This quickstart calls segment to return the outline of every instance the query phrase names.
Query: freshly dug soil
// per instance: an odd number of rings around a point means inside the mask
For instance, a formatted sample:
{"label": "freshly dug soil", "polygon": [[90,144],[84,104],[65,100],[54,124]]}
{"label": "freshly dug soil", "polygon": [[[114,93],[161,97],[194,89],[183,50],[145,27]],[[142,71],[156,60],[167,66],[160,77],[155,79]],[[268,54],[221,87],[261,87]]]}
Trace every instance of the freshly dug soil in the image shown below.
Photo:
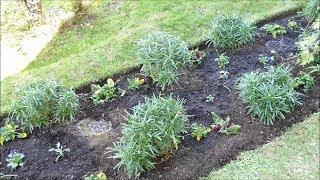
{"label": "freshly dug soil", "polygon": [[[209,126],[212,122],[210,112],[214,111],[223,118],[229,116],[233,123],[241,125],[241,134],[232,136],[211,133],[205,138],[199,142],[194,141],[190,134],[186,134],[180,146],[169,159],[165,160],[160,158],[154,170],[142,174],[141,179],[195,179],[206,175],[213,170],[221,167],[235,158],[240,152],[253,149],[270,141],[284,132],[289,127],[301,121],[308,115],[316,111],[319,106],[320,76],[316,76],[316,84],[313,89],[300,98],[302,105],[296,106],[292,113],[286,115],[286,120],[279,120],[272,126],[265,125],[255,118],[251,117],[238,95],[235,86],[236,80],[244,73],[259,69],[263,69],[268,65],[263,65],[258,62],[259,54],[276,57],[272,64],[282,64],[291,66],[293,75],[297,75],[301,68],[295,65],[297,51],[295,43],[301,31],[292,31],[287,29],[288,33],[275,39],[267,35],[260,27],[255,42],[234,50],[222,49],[216,50],[208,48],[206,58],[200,66],[195,66],[186,71],[181,72],[181,78],[179,82],[161,94],[185,99],[184,106],[190,116],[189,120],[190,124],[196,122]],[[118,74],[113,79],[118,81],[117,86],[127,91],[126,95],[112,102],[94,105],[91,99],[90,85],[77,90],[80,100],[80,110],[77,121],[68,125],[56,126],[35,131],[29,138],[12,141],[1,147],[1,161],[0,172],[19,175],[16,179],[82,179],[84,175],[102,171],[108,174],[109,179],[129,179],[123,169],[117,170],[112,169],[120,161],[108,157],[112,155],[105,152],[121,135],[122,123],[126,122],[125,117],[132,107],[143,101],[145,97],[160,93],[160,89],[153,84],[150,79],[146,78],[146,83],[137,91],[128,90],[126,83],[128,78],[137,77],[145,77],[137,70],[133,70],[124,74]],[[9,150],[14,148],[26,155],[26,164],[22,167],[13,172],[7,167],[5,160]],[[230,74],[229,78],[225,80],[219,79],[219,68],[214,60],[218,56],[217,52],[221,53],[225,52],[230,58],[230,63],[227,68]],[[63,160],[54,163],[55,156],[47,150],[58,142],[72,150]],[[92,133],[88,127],[90,123],[95,121],[103,122],[112,126],[111,130],[98,134]],[[286,27],[288,20],[295,20],[301,27],[306,27],[306,21],[294,16],[275,21]],[[206,98],[209,94],[215,96],[213,102],[206,102]],[[277,52],[272,55],[271,50]],[[100,84],[106,83],[103,79]]]}

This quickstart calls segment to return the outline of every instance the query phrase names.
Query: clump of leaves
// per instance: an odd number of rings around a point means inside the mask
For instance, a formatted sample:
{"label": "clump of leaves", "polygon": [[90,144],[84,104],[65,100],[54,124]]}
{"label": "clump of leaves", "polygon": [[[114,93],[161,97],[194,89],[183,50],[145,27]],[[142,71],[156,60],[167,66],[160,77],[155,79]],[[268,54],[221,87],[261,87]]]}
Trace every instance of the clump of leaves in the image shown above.
{"label": "clump of leaves", "polygon": [[174,99],[170,97],[165,98],[161,97],[154,97],[145,99],[145,103],[137,105],[133,109],[133,113],[128,116],[127,123],[124,125],[122,133],[123,135],[117,143],[116,142],[110,152],[115,152],[114,158],[120,159],[120,163],[116,165],[116,168],[124,167],[130,177],[133,176],[139,176],[141,172],[147,171],[154,168],[155,160],[156,156],[167,155],[174,149],[178,149],[178,145],[180,144],[181,133],[185,133],[187,129],[186,124],[187,120],[187,116],[183,107],[183,101]]}
{"label": "clump of leaves", "polygon": [[15,140],[17,138],[25,138],[27,137],[27,133],[23,132],[18,132],[19,130],[18,126],[14,124],[7,123],[5,126],[0,128],[0,143],[2,146],[4,142],[9,142],[7,141]]}
{"label": "clump of leaves", "polygon": [[311,89],[315,84],[315,80],[311,75],[307,73],[303,73],[303,74],[299,76],[294,79],[294,88],[297,88],[302,87],[305,92]]}
{"label": "clump of leaves", "polygon": [[266,32],[267,34],[272,35],[275,39],[278,35],[279,36],[286,34],[286,32],[285,27],[282,26],[278,24],[265,24],[267,25],[263,26],[263,28]]}
{"label": "clump of leaves", "polygon": [[51,148],[47,151],[52,152],[54,152],[56,156],[55,162],[59,162],[57,161],[61,158],[64,158],[65,154],[70,152],[70,149],[69,148],[65,148],[59,143],[61,142],[57,142],[56,147],[57,148]]}
{"label": "clump of leaves", "polygon": [[44,81],[38,81],[30,84],[20,89],[18,97],[12,104],[10,108],[11,120],[15,121],[20,124],[22,128],[29,128],[30,132],[35,127],[40,127],[52,124],[56,122],[66,122],[74,120],[74,118],[79,107],[78,98],[74,91],[56,83],[51,81],[48,82]]}
{"label": "clump of leaves", "polygon": [[283,66],[276,67],[270,66],[272,67],[268,67],[268,71],[264,72],[256,71],[247,73],[240,77],[238,85],[239,94],[243,101],[248,104],[249,112],[253,113],[254,115],[259,117],[261,121],[268,125],[273,124],[276,118],[285,118],[284,114],[291,111],[295,104],[299,104],[299,93],[295,91],[292,85],[294,80],[290,73],[290,69],[287,67],[281,67]]}
{"label": "clump of leaves", "polygon": [[201,138],[208,136],[207,135],[211,130],[210,128],[206,128],[206,127],[200,124],[195,123],[194,125],[193,123],[192,130],[192,136],[194,139],[195,137],[198,142],[199,140],[200,142]]}
{"label": "clump of leaves", "polygon": [[213,102],[213,101],[215,97],[212,95],[208,95],[206,98],[206,102]]}
{"label": "clump of leaves", "polygon": [[158,32],[153,34],[148,35],[141,39],[138,43],[138,59],[140,64],[142,64],[142,68],[141,71],[152,78],[163,90],[168,86],[172,85],[174,83],[178,81],[179,71],[183,69],[187,64],[191,62],[191,53],[188,51],[187,44],[178,38],[170,34],[162,32]]}
{"label": "clump of leaves", "polygon": [[221,54],[220,54],[218,58],[215,59],[216,62],[218,62],[218,66],[222,69],[226,69],[225,68],[229,63],[229,57],[225,55],[225,53]]}
{"label": "clump of leaves", "polygon": [[271,57],[265,56],[264,56],[261,54],[260,54],[258,59],[259,63],[264,64],[272,64],[274,61],[274,56],[269,56]]}
{"label": "clump of leaves", "polygon": [[95,105],[102,103],[106,101],[113,101],[119,96],[123,96],[125,93],[125,91],[115,86],[115,82],[110,78],[108,80],[107,78],[107,83],[102,86],[93,84],[91,85],[91,89],[93,93],[91,97]]}
{"label": "clump of leaves", "polygon": [[142,78],[136,77],[133,79],[127,79],[128,83],[128,88],[134,90],[135,90],[139,89],[142,84],[144,83],[144,79]]}
{"label": "clump of leaves", "polygon": [[301,36],[300,40],[296,43],[298,47],[299,51],[299,57],[298,62],[302,65],[304,65],[312,63],[316,63],[320,61],[320,42],[319,37],[320,31],[318,30],[312,30],[308,31],[305,31]]}
{"label": "clump of leaves", "polygon": [[214,132],[217,133],[223,133],[229,135],[236,135],[240,133],[240,130],[241,126],[239,125],[234,124],[230,122],[230,118],[228,116],[225,120],[218,116],[216,113],[212,112],[211,113],[213,120],[213,124],[211,126]]}
{"label": "clump of leaves", "polygon": [[287,25],[289,29],[293,30],[297,30],[298,28],[298,26],[296,22],[294,21],[289,21]]}
{"label": "clump of leaves", "polygon": [[20,153],[16,150],[11,150],[9,154],[7,159],[5,160],[8,162],[7,167],[11,167],[12,169],[13,170],[14,170],[20,166],[21,167],[23,166],[25,162],[24,163],[24,159],[25,155],[22,153]]}
{"label": "clump of leaves", "polygon": [[219,77],[221,79],[227,79],[229,77],[230,73],[227,71],[220,71],[219,74],[220,74]]}
{"label": "clump of leaves", "polygon": [[194,52],[193,50],[194,58],[194,63],[198,65],[200,65],[205,57],[205,53],[201,51],[197,50],[195,50]]}
{"label": "clump of leaves", "polygon": [[303,12],[303,14],[309,21],[313,21],[320,17],[320,1],[318,0],[309,0],[306,7]]}
{"label": "clump of leaves", "polygon": [[214,46],[221,48],[234,48],[239,47],[239,46],[253,41],[254,39],[256,28],[250,20],[245,19],[241,16],[237,15],[219,15],[214,18],[211,24],[210,32],[209,34],[209,38],[210,42],[214,44]]}
{"label": "clump of leaves", "polygon": [[88,175],[90,176],[85,176],[84,179],[87,180],[107,180],[108,179],[106,174],[102,172],[99,173],[95,175],[93,174]]}

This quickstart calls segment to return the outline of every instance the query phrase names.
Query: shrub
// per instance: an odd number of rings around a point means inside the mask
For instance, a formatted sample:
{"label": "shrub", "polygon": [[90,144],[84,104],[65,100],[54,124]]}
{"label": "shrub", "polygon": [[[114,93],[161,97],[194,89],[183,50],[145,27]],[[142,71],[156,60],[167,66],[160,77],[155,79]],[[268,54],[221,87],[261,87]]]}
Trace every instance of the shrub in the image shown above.
{"label": "shrub", "polygon": [[303,14],[309,21],[313,21],[317,19],[318,17],[319,19],[320,13],[320,1],[318,0],[309,0],[306,7],[303,12]]}
{"label": "shrub", "polygon": [[115,100],[117,96],[123,96],[125,93],[125,91],[121,89],[116,87],[114,82],[110,77],[107,81],[107,83],[102,86],[93,84],[91,86],[91,90],[93,93],[91,97],[95,105],[102,103],[106,101],[113,101]]}
{"label": "shrub", "polygon": [[41,127],[45,125],[49,125],[57,121],[60,122],[66,122],[73,119],[78,109],[78,99],[76,94],[71,90],[65,87],[54,82],[37,81],[30,84],[26,86],[20,90],[18,99],[13,102],[10,108],[10,113],[13,121],[17,121],[24,128],[29,128],[30,132],[35,127]]}
{"label": "shrub", "polygon": [[161,155],[168,155],[173,149],[177,149],[180,142],[181,133],[186,132],[186,128],[187,116],[182,106],[183,102],[180,100],[175,100],[172,98],[153,97],[151,98],[146,98],[145,103],[137,105],[133,109],[133,114],[129,115],[127,124],[124,126],[121,138],[110,151],[115,153],[115,158],[119,158],[121,162],[115,166],[119,168],[123,166],[130,176],[139,176],[141,172],[150,170],[154,168],[155,158]]}
{"label": "shrub", "polygon": [[311,31],[306,31],[302,34],[300,39],[297,43],[297,44],[299,51],[299,57],[298,61],[301,65],[305,65],[310,63],[319,62],[320,60],[320,39],[319,41],[320,30],[309,30]]}
{"label": "shrub", "polygon": [[218,62],[218,66],[222,69],[224,69],[229,63],[229,57],[225,55],[225,53],[221,54],[220,54],[218,58],[215,59],[216,62]]}
{"label": "shrub", "polygon": [[290,70],[281,66],[277,67],[269,67],[267,72],[262,72],[256,71],[244,74],[239,80],[238,88],[240,92],[239,94],[243,101],[248,104],[249,111],[260,118],[260,120],[266,124],[273,124],[276,118],[280,118],[284,119],[284,113],[290,112],[294,105],[298,103],[299,93],[295,91],[293,87],[294,79],[291,77]]}
{"label": "shrub", "polygon": [[285,26],[284,28],[283,26],[276,24],[273,25],[269,24],[265,24],[267,25],[263,26],[263,28],[266,32],[267,34],[272,35],[275,39],[278,35],[279,36],[286,34]]}
{"label": "shrub", "polygon": [[153,34],[148,35],[141,39],[138,43],[138,59],[143,68],[140,70],[149,76],[163,89],[171,85],[178,80],[178,71],[182,69],[186,64],[191,62],[191,55],[187,48],[187,44],[174,36],[167,33],[162,32],[158,32]]}
{"label": "shrub", "polygon": [[216,47],[223,48],[235,48],[243,44],[245,44],[254,40],[255,33],[256,27],[249,21],[240,16],[234,15],[226,15],[222,16],[218,16],[214,18],[211,24],[211,27],[209,35],[209,39]]}

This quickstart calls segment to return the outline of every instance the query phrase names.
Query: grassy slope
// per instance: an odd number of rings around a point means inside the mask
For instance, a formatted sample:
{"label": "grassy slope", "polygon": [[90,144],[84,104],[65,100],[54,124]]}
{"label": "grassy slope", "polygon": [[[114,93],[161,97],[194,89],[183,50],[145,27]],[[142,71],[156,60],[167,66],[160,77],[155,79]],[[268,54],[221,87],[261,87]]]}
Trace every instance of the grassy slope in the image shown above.
{"label": "grassy slope", "polygon": [[255,150],[242,153],[236,161],[232,161],[221,169],[210,174],[208,179],[320,179],[320,167],[319,163],[320,151],[319,137],[320,111],[303,122],[295,125],[282,136],[274,141]]}
{"label": "grassy slope", "polygon": [[300,4],[301,0],[268,0],[258,1],[254,0],[232,1],[217,0],[211,1],[192,1],[178,0],[173,3],[172,1],[162,1],[160,4],[155,1],[128,1],[108,2],[101,6],[95,14],[85,20],[79,25],[72,27],[56,37],[48,47],[44,49],[34,62],[22,72],[16,75],[7,78],[1,82],[1,113],[8,111],[8,105],[14,96],[14,90],[25,82],[35,78],[52,79],[74,88],[78,87],[92,81],[109,76],[137,65],[135,58],[135,42],[145,34],[150,32],[159,30],[170,32],[180,37],[188,43],[193,44],[205,40],[207,33],[210,19],[215,15],[221,13],[239,12],[244,14],[250,13],[252,19],[256,20],[270,16],[275,13],[286,10]]}

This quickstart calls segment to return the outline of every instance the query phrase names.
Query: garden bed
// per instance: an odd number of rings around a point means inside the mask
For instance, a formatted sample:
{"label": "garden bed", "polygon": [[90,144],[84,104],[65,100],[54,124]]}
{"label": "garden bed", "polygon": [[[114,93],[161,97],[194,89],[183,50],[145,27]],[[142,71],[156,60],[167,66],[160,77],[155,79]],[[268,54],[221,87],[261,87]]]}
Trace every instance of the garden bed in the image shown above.
{"label": "garden bed", "polygon": [[[259,54],[276,57],[273,65],[282,64],[291,66],[293,75],[297,75],[301,67],[295,66],[297,49],[295,43],[301,31],[292,31],[287,28],[287,34],[276,39],[267,35],[259,28],[258,35],[253,43],[241,47],[235,50],[221,49],[217,50],[210,48],[206,49],[207,54],[201,65],[195,65],[188,70],[181,72],[181,77],[178,84],[161,93],[165,95],[171,95],[185,100],[184,106],[189,116],[189,124],[196,122],[209,126],[212,122],[211,111],[215,112],[224,119],[228,115],[233,123],[241,125],[241,134],[232,136],[211,133],[205,138],[199,142],[192,138],[190,134],[186,134],[178,150],[168,159],[158,159],[155,170],[142,174],[141,179],[195,179],[202,176],[206,176],[215,168],[221,167],[237,156],[242,151],[253,149],[268,142],[283,133],[286,129],[294,124],[303,120],[305,116],[315,112],[319,106],[320,76],[315,77],[316,85],[307,93],[302,92],[307,96],[301,96],[302,105],[296,106],[293,112],[286,115],[286,120],[279,120],[272,126],[265,125],[257,119],[251,117],[238,95],[235,85],[236,81],[243,73],[267,67],[258,61]],[[121,135],[122,123],[125,123],[126,111],[131,112],[132,107],[144,101],[144,97],[160,94],[160,89],[153,84],[147,77],[145,84],[137,91],[128,90],[126,83],[127,79],[139,76],[144,77],[140,74],[138,68],[126,73],[116,75],[113,79],[118,81],[117,85],[128,92],[112,102],[94,105],[91,98],[90,85],[77,90],[80,100],[80,111],[77,118],[77,122],[68,125],[37,130],[27,139],[10,142],[1,148],[1,162],[0,171],[6,174],[16,174],[20,176],[16,179],[80,179],[85,175],[98,171],[105,171],[110,179],[129,179],[123,170],[117,171],[112,168],[119,162],[112,158],[107,158],[113,154],[105,154],[107,150]],[[26,155],[26,165],[14,172],[4,166],[7,153],[13,147]],[[219,68],[216,61],[217,52],[221,53],[225,52],[230,58],[230,63],[227,69],[230,74],[228,78],[224,80],[219,79]],[[64,159],[56,163],[54,161],[55,157],[47,150],[55,145],[58,141],[72,150],[70,154]],[[307,25],[306,21],[295,16],[274,21],[286,27],[288,20],[295,20],[301,28]],[[208,95],[215,96],[213,102],[205,102]],[[90,127],[104,132],[97,134],[91,131]],[[104,85],[106,80],[99,82]],[[272,50],[277,53],[271,54]]]}

